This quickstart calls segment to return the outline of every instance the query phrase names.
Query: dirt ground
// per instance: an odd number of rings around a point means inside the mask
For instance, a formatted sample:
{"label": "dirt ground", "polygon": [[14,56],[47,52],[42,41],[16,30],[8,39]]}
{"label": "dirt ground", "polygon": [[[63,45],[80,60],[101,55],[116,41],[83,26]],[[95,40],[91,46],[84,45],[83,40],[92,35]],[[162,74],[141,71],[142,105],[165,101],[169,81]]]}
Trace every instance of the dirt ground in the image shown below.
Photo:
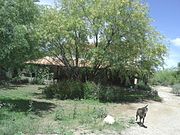
{"label": "dirt ground", "polygon": [[135,117],[135,110],[140,107],[142,107],[147,104],[149,105],[148,108],[149,109],[145,121],[144,125],[148,127],[147,128],[141,127],[137,124],[134,126],[129,128],[122,132],[122,135],[180,135],[180,97],[176,96],[171,93],[170,94],[171,88],[167,87],[158,86],[154,88],[158,91],[161,98],[162,96],[163,100],[160,104],[160,102],[153,102],[153,101],[142,103],[137,103],[121,105],[117,105],[117,109],[125,110],[123,115],[126,116]]}

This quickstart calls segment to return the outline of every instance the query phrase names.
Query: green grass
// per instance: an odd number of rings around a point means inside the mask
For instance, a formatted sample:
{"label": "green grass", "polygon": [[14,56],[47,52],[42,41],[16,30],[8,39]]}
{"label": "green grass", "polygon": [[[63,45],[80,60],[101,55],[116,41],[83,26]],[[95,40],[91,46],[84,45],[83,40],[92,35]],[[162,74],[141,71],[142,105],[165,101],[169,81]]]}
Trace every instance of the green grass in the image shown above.
{"label": "green grass", "polygon": [[0,99],[5,99],[3,98],[9,99],[7,98],[16,99],[28,99],[33,98],[35,94],[41,93],[41,90],[38,90],[39,87],[43,87],[44,86],[36,85],[22,85],[16,86],[15,85],[11,86],[2,88],[0,88]]}
{"label": "green grass", "polygon": [[56,133],[62,135],[73,135],[73,133],[79,131],[83,131],[86,133],[90,133],[95,132],[96,134],[112,132],[116,132],[120,133],[123,129],[127,127],[126,125],[130,125],[128,120],[124,120],[117,116],[117,120],[115,124],[111,125],[106,125],[102,122],[104,117],[108,112],[108,107],[112,108],[113,104],[109,103],[101,103],[95,100],[61,100],[53,99],[49,100],[44,98],[42,91],[39,87],[44,87],[39,85],[24,85],[20,86],[11,86],[7,88],[0,88],[0,130],[0,134],[5,135],[23,135],[21,134],[33,135],[37,133],[46,134],[51,134]]}
{"label": "green grass", "polygon": [[1,108],[0,111],[0,133],[3,135],[12,135],[17,133],[21,131],[23,131],[25,133],[35,134],[37,132],[38,128],[38,120],[41,119],[37,116],[32,114],[28,114],[23,112],[14,112],[6,108]]}

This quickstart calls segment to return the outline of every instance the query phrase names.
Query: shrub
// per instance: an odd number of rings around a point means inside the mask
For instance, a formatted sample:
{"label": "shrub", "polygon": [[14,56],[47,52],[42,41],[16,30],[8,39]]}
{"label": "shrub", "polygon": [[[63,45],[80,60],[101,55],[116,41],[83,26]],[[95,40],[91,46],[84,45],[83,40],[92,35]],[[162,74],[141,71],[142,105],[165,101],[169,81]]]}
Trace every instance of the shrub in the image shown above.
{"label": "shrub", "polygon": [[55,97],[63,100],[66,99],[79,99],[83,98],[84,93],[83,92],[83,84],[80,82],[76,81],[72,81],[68,80],[70,81],[63,81],[56,84],[53,84],[49,86],[44,88],[43,92],[46,96],[46,97],[50,98],[54,98]]}
{"label": "shrub", "polygon": [[138,88],[136,89],[129,88],[110,86],[96,85],[95,83],[91,82],[87,82],[83,84],[83,83],[75,81],[61,81],[63,82],[58,82],[60,83],[50,85],[44,88],[43,93],[49,98],[58,98],[63,100],[66,99],[92,99],[96,100],[97,99],[101,102],[130,102],[141,101],[145,99],[151,99],[155,100],[160,98],[159,97],[157,91],[153,91],[150,87],[145,85],[144,83],[139,83],[136,87]]}
{"label": "shrub", "polygon": [[56,122],[58,119],[60,121],[65,119],[65,113],[63,108],[55,112],[55,118]]}
{"label": "shrub", "polygon": [[98,99],[99,97],[100,85],[97,85],[93,82],[89,82],[83,83],[76,81],[72,81],[68,80],[70,81],[63,81],[56,83],[58,84],[53,84],[48,86],[44,88],[43,92],[46,96],[48,98],[53,98],[55,97],[61,99],[82,99],[80,98],[89,99]]}
{"label": "shrub", "polygon": [[180,83],[180,77],[175,70],[176,69],[168,69],[161,71],[157,72],[154,76],[150,81],[151,84],[154,85],[165,85],[163,86],[173,85],[177,83]]}
{"label": "shrub", "polygon": [[106,108],[100,107],[96,108],[98,107],[94,107],[93,112],[94,118],[97,118],[95,119],[100,118],[105,118],[107,115],[108,114]]}
{"label": "shrub", "polygon": [[103,87],[100,92],[99,96],[99,100],[103,102],[136,102],[141,101],[146,99],[150,99],[158,101],[162,101],[161,100],[159,96],[157,91],[153,90],[152,90],[149,88],[147,88],[151,90],[133,89],[129,88],[115,87]]}
{"label": "shrub", "polygon": [[84,98],[85,99],[98,99],[99,95],[100,87],[100,85],[97,85],[93,82],[87,82],[83,84]]}
{"label": "shrub", "polygon": [[58,88],[56,84],[52,84],[48,86],[47,86],[41,89],[43,89],[43,94],[45,94],[47,98],[53,98],[55,95],[57,90],[55,89],[59,89]]}
{"label": "shrub", "polygon": [[141,82],[138,82],[135,86],[136,89],[143,90],[151,90],[150,86],[145,84],[143,81],[139,81]]}
{"label": "shrub", "polygon": [[173,85],[172,89],[172,93],[176,94],[176,95],[180,96],[180,84],[177,84]]}

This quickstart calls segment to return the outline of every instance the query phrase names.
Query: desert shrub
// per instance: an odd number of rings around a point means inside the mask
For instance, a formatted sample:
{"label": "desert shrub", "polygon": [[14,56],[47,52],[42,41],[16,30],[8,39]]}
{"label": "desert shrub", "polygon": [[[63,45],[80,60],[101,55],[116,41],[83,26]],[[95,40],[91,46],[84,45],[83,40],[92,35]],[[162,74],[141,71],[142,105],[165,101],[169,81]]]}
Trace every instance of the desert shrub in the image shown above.
{"label": "desert shrub", "polygon": [[43,93],[49,98],[53,98],[55,97],[63,100],[66,99],[79,99],[83,98],[84,93],[83,92],[83,84],[80,82],[76,81],[72,81],[68,80],[69,81],[62,81],[56,84],[53,84],[48,86],[44,88]]}
{"label": "desert shrub", "polygon": [[155,90],[150,89],[148,90],[143,90],[127,88],[117,87],[103,87],[100,92],[99,99],[102,102],[136,102],[141,101],[146,99],[150,99],[158,101],[162,101],[161,100],[159,96],[157,91]]}
{"label": "desert shrub", "polygon": [[55,114],[55,118],[56,122],[58,119],[59,121],[64,120],[66,116],[63,108],[61,109],[56,111]]}
{"label": "desert shrub", "polygon": [[102,89],[99,96],[99,100],[102,102],[133,102],[138,100],[140,100],[138,99],[142,97],[142,93],[141,92],[137,93],[139,92],[133,90],[129,90],[128,88],[121,87],[105,86],[107,87],[102,87]]}
{"label": "desert shrub", "polygon": [[98,85],[93,82],[87,82],[83,84],[84,98],[85,99],[98,99],[100,89],[100,85],[98,83]]}
{"label": "desert shrub", "polygon": [[153,85],[165,85],[163,86],[173,85],[177,83],[180,83],[180,77],[175,70],[176,69],[165,69],[167,70],[160,71],[156,73],[155,73],[154,77],[150,80],[150,83]]}
{"label": "desert shrub", "polygon": [[145,84],[143,81],[138,82],[135,86],[135,89],[144,90],[151,90],[150,86]]}
{"label": "desert shrub", "polygon": [[94,118],[97,118],[95,119],[100,118],[105,118],[107,115],[108,114],[106,108],[102,107],[94,107],[93,112]]}
{"label": "desert shrub", "polygon": [[44,88],[43,92],[46,96],[48,98],[53,98],[55,97],[61,99],[76,99],[74,98],[81,99],[81,98],[88,99],[98,99],[100,89],[100,85],[97,85],[93,82],[89,82],[83,83],[76,81],[72,81],[68,80],[70,81],[62,81],[56,84],[53,84],[48,86]]}
{"label": "desert shrub", "polygon": [[173,85],[172,89],[172,93],[176,94],[176,95],[180,96],[180,84],[177,84]]}
{"label": "desert shrub", "polygon": [[136,89],[130,88],[119,87],[111,86],[105,86],[98,84],[98,85],[92,82],[87,82],[83,84],[83,83],[75,81],[61,81],[63,82],[58,82],[60,83],[50,85],[44,88],[43,93],[49,98],[56,98],[64,100],[65,99],[91,99],[98,100],[101,102],[132,102],[141,101],[145,99],[150,99],[157,100],[159,99],[158,92],[153,90],[151,90],[151,88],[142,83],[138,84]]}
{"label": "desert shrub", "polygon": [[42,90],[43,94],[46,94],[44,95],[48,98],[51,98],[55,97],[56,92],[58,88],[57,85],[58,84],[52,84],[48,86],[47,86],[43,88],[42,87],[43,91]]}

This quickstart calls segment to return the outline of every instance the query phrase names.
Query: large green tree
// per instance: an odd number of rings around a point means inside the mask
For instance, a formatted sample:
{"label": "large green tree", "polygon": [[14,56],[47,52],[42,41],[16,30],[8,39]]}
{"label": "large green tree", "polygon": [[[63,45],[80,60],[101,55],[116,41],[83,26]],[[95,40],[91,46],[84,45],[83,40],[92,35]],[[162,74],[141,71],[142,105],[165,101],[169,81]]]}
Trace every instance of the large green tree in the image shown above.
{"label": "large green tree", "polygon": [[[101,68],[118,71],[125,78],[128,76],[138,76],[142,78],[147,78],[159,65],[163,64],[163,59],[166,53],[167,49],[163,42],[162,36],[151,26],[151,18],[149,17],[147,4],[140,0],[108,0],[61,0],[54,9],[53,7],[44,8],[41,13],[40,24],[39,26],[43,41],[45,42],[44,47],[47,52],[51,55],[58,57],[66,66],[70,68],[78,65],[80,59],[90,62],[93,69],[94,76],[96,76]],[[75,63],[71,61],[75,58]]]}
{"label": "large green tree", "polygon": [[18,67],[24,64],[24,62],[35,57],[37,57],[39,51],[38,42],[38,37],[37,32],[35,28],[35,24],[37,24],[37,18],[39,13],[37,5],[35,4],[33,0],[0,0],[0,67],[6,70],[13,69]]}

